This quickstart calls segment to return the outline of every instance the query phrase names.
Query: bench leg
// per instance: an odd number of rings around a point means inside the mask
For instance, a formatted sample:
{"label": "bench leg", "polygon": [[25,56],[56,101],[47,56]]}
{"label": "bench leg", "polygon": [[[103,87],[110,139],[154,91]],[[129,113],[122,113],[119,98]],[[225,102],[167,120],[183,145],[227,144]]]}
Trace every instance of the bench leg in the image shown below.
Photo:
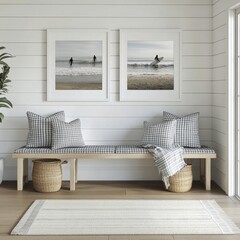
{"label": "bench leg", "polygon": [[78,159],[76,159],[75,162],[75,183],[79,182],[78,181]]}
{"label": "bench leg", "polygon": [[75,165],[76,159],[70,159],[70,191],[75,191],[75,175],[76,177],[75,169]]}
{"label": "bench leg", "polygon": [[23,184],[26,183],[28,183],[28,159],[24,159],[24,171],[23,169],[24,173],[24,175],[23,178],[24,176],[24,180]]}
{"label": "bench leg", "polygon": [[205,186],[207,191],[210,191],[211,189],[211,158],[206,158],[205,161]]}
{"label": "bench leg", "polygon": [[205,176],[204,178],[205,174],[205,159],[200,159],[200,183],[201,181],[204,185],[205,183]]}
{"label": "bench leg", "polygon": [[22,191],[23,189],[23,183],[24,167],[23,168],[24,159],[22,158],[18,158],[17,161],[17,189],[18,191]]}

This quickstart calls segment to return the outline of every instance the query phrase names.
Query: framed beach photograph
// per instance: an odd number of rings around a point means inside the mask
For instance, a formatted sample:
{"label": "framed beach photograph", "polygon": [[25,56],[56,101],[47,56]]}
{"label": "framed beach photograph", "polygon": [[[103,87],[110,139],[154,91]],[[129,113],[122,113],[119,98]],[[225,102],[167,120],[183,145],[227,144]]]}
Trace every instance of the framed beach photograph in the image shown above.
{"label": "framed beach photograph", "polygon": [[143,29],[121,29],[120,32],[120,101],[180,101],[181,99],[180,67],[181,47],[181,30]]}
{"label": "framed beach photograph", "polygon": [[108,68],[107,64],[108,58],[108,30],[102,29],[76,29],[72,30],[58,29],[49,29],[47,32],[47,54],[48,64],[47,101],[108,101]]}

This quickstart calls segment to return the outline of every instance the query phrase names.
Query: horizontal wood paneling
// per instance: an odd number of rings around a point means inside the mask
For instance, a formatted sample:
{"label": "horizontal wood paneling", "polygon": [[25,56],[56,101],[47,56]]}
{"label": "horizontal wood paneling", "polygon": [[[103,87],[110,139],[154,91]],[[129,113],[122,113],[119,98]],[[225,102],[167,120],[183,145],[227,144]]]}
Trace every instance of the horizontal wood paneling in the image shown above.
{"label": "horizontal wood paneling", "polygon": [[46,43],[47,39],[46,32],[46,30],[17,30],[15,29],[11,30],[7,28],[5,29],[7,30],[0,29],[1,38],[1,42],[4,43],[12,43],[10,42],[17,43]]}
{"label": "horizontal wood paneling", "polygon": [[226,44],[226,40],[227,41],[224,37],[224,39],[218,41],[213,44],[213,55],[219,54],[226,50],[225,48]]}
{"label": "horizontal wood paneling", "polygon": [[213,129],[212,136],[212,140],[217,143],[221,144],[219,145],[227,146],[227,135],[224,133],[214,130]]}
{"label": "horizontal wood paneling", "polygon": [[14,4],[13,5],[19,4],[28,5],[39,5],[43,4],[48,5],[54,4],[55,5],[59,4],[72,5],[86,5],[84,4],[90,5],[88,4],[95,5],[113,5],[118,4],[116,5],[123,4],[123,5],[134,4],[138,5],[140,4],[147,5],[145,4],[152,5],[152,4],[157,5],[189,5],[187,4],[194,5],[212,5],[212,0],[203,0],[199,1],[193,0],[180,0],[182,1],[176,0],[148,0],[146,4],[146,1],[147,0],[100,0],[102,1],[96,0],[80,0],[82,1],[76,0],[43,0],[39,1],[25,0],[1,0],[0,4],[3,5],[5,4],[8,5]]}
{"label": "horizontal wood paneling", "polygon": [[[203,144],[211,145],[212,135],[212,81],[213,53],[212,44],[213,40],[212,31],[212,0],[87,0],[43,0],[39,1],[27,0],[0,0],[0,36],[1,45],[7,46],[7,50],[17,57],[10,60],[11,70],[9,77],[13,81],[8,95],[14,105],[14,109],[4,109],[6,120],[0,127],[0,154],[8,159],[6,170],[6,179],[14,179],[15,161],[11,159],[10,152],[26,143],[28,125],[25,111],[31,111],[43,115],[51,114],[57,111],[64,110],[68,121],[77,118],[81,119],[84,137],[88,144],[138,144],[142,134],[142,124],[145,120],[156,123],[162,120],[162,111],[165,110],[179,115],[183,115],[198,111],[200,112],[200,135]],[[52,28],[106,28],[110,29],[109,41],[110,67],[110,102],[47,102],[46,97],[47,71],[46,58],[47,54],[46,45],[47,39],[46,30]],[[120,71],[119,66],[119,32],[120,28],[154,28],[173,29],[180,28],[182,32],[182,102],[119,102]],[[96,170],[101,170],[101,179],[158,179],[159,177],[153,163],[138,161],[130,162],[126,160],[117,162],[92,160],[91,164],[83,161],[81,167],[81,179],[92,179],[92,165],[96,165]],[[198,171],[199,165],[194,164],[194,172]],[[115,167],[119,166],[121,171],[117,172]],[[63,176],[67,176],[65,167]],[[217,125],[216,130],[220,128],[221,124]]]}
{"label": "horizontal wood paneling", "polygon": [[[8,29],[4,30],[0,29],[1,37],[1,42],[8,43],[46,43],[47,41],[46,30],[24,30]],[[196,30],[192,29],[194,30],[183,30],[182,35],[182,42],[185,43],[212,43],[212,31],[210,30],[203,31]],[[119,30],[117,29],[110,29],[110,42],[113,43],[118,43],[119,45]],[[16,38],[16,35],[18,35],[18,38]]]}
{"label": "horizontal wood paneling", "polygon": [[3,5],[0,9],[0,17],[31,17],[36,18],[40,17],[43,18],[48,17],[55,18],[53,17],[70,18],[85,18],[83,17],[91,18],[119,18],[132,17],[130,18],[138,17],[151,18],[155,17],[168,18],[174,17],[185,18],[197,17],[202,18],[210,18],[212,15],[211,8],[205,5],[201,6],[197,5],[197,6],[192,5],[188,6],[181,6],[181,5],[177,7],[173,5],[158,6],[144,5],[112,5],[109,7],[105,5],[100,5],[96,8],[93,8],[92,5],[75,5],[74,7],[70,5],[18,5],[16,8],[16,5]]}
{"label": "horizontal wood paneling", "polygon": [[179,28],[183,30],[211,30],[212,18],[191,18],[191,20],[188,18],[160,18],[156,21],[157,18],[133,18],[129,17],[127,18],[77,18],[2,18],[0,22],[0,29],[7,30],[21,30],[42,30],[52,28],[108,28],[112,29],[131,28]]}
{"label": "horizontal wood paneling", "polygon": [[213,106],[223,107],[227,107],[227,97],[225,93],[213,93],[213,100],[212,102]]}
{"label": "horizontal wood paneling", "polygon": [[[213,118],[212,121],[212,129],[217,131],[219,132],[223,132],[221,133],[227,134],[227,122],[221,119],[219,119]],[[224,159],[226,159],[225,156]]]}
{"label": "horizontal wood paneling", "polygon": [[182,59],[182,67],[185,68],[211,68],[212,66],[212,57],[210,56],[183,56]]}
{"label": "horizontal wood paneling", "polygon": [[[225,159],[226,163],[227,161],[227,146],[224,146],[220,144],[213,141],[213,145],[214,149],[218,152],[218,156],[222,159]],[[214,162],[217,164],[217,161]]]}
{"label": "horizontal wood paneling", "polygon": [[200,43],[194,44],[188,43],[190,44],[184,43],[182,46],[182,54],[184,55],[188,55],[195,56],[193,55],[202,56],[210,56],[212,53],[212,44],[208,43],[206,44]]}
{"label": "horizontal wood paneling", "polygon": [[213,18],[213,30],[217,30],[216,29],[221,27],[221,26],[226,24],[227,17],[228,15],[228,11],[225,10],[221,12]]}
{"label": "horizontal wood paneling", "polygon": [[220,27],[213,31],[213,42],[217,42],[224,39],[226,37],[227,31],[227,25],[225,24],[223,25],[220,26]]}
{"label": "horizontal wood paneling", "polygon": [[226,107],[216,106],[218,105],[212,107],[212,117],[215,118],[226,121],[227,120]]}
{"label": "horizontal wood paneling", "polygon": [[183,33],[183,43],[195,43],[193,42],[200,43],[212,43],[212,32],[211,28],[210,30],[205,29],[207,30],[203,31],[205,30],[199,31],[197,28],[195,31],[193,27],[192,31],[188,30],[190,31],[185,30]]}
{"label": "horizontal wood paneling", "polygon": [[225,65],[223,66],[221,66],[213,68],[213,80],[223,80],[227,78],[227,71],[226,73],[227,68],[226,70],[227,63],[225,63]]}
{"label": "horizontal wood paneling", "polygon": [[39,106],[33,105],[15,106],[13,112],[13,109],[5,109],[4,112],[6,116],[15,117],[13,116],[25,117],[27,111],[35,112],[38,114],[47,116],[55,112],[65,110],[66,116],[73,117],[71,116],[78,117],[121,117],[153,117],[162,116],[162,111],[168,111],[180,115],[184,115],[188,114],[192,112],[199,112],[202,117],[211,117],[211,106],[180,106],[182,105],[176,106],[165,105],[159,104],[155,106],[145,106],[143,112],[143,105],[115,105],[102,106],[100,105],[94,105],[92,102],[92,105],[72,106],[67,105],[63,107],[59,103],[55,103],[55,105],[51,106],[37,105]]}
{"label": "horizontal wood paneling", "polygon": [[[120,141],[123,139],[127,139],[131,141],[135,141],[140,143],[141,138],[143,134],[143,128],[139,129],[82,129],[83,136],[86,143],[90,143],[92,141],[99,141],[99,142],[103,139],[106,141]],[[0,141],[26,141],[28,132],[26,129],[20,130],[13,129],[13,130],[6,129],[2,130],[0,128]],[[202,140],[206,140],[211,139],[211,129],[209,130],[201,130],[200,133],[200,139]]]}
{"label": "horizontal wood paneling", "polygon": [[[67,116],[65,121],[71,121],[78,117],[80,117],[82,129],[142,129],[143,127],[143,122],[146,121],[153,123],[159,123],[163,120],[161,116],[143,117],[131,117],[133,118],[125,117],[91,117],[93,118],[88,117],[74,116],[71,117]],[[14,129],[19,129],[19,130],[23,129],[27,130],[28,128],[28,121],[25,115],[22,117],[6,117],[2,124],[0,125],[0,129],[4,130],[9,129],[9,130]],[[211,117],[201,117],[200,115],[199,122],[199,128],[202,129],[211,129],[212,119]]]}
{"label": "horizontal wood paneling", "polygon": [[217,55],[213,56],[213,67],[225,66],[226,62],[227,55],[224,51],[223,53],[221,53]]}
{"label": "horizontal wood paneling", "polygon": [[[46,93],[10,93],[8,94],[10,101],[11,99],[15,107],[16,106],[27,106],[25,105],[32,106],[36,105],[39,106],[54,106],[59,105],[55,102],[47,102],[46,100],[47,98]],[[160,105],[164,106],[182,106],[180,105],[189,106],[211,106],[211,94],[198,94],[194,93],[192,94],[182,94],[182,101],[180,102],[165,102]],[[78,103],[74,102],[70,105],[76,106],[79,105],[84,106],[88,105],[89,106],[122,106],[127,105],[138,106],[144,104],[141,102],[128,102],[126,103],[122,102],[118,102],[119,96],[119,94],[112,93],[110,96],[112,101],[116,102],[115,103],[109,102],[103,102],[105,103],[97,102],[82,102]],[[159,105],[159,102],[149,102],[144,105]],[[68,106],[70,102],[63,102],[62,101],[61,106]],[[195,96],[197,95],[198,97]]]}
{"label": "horizontal wood paneling", "polygon": [[[45,43],[39,43],[17,42],[18,43],[12,42],[7,42],[9,43],[4,43],[4,45],[7,49],[9,53],[10,51],[12,54],[13,55],[17,57],[20,56],[46,56],[47,54],[47,44]],[[1,35],[1,31],[0,33]]]}
{"label": "horizontal wood paneling", "polygon": [[212,78],[212,69],[208,68],[209,69],[182,69],[182,79],[185,80],[211,80]]}
{"label": "horizontal wood paneling", "polygon": [[215,93],[222,93],[226,94],[227,90],[226,80],[221,80],[219,81],[213,81],[212,84],[212,92]]}

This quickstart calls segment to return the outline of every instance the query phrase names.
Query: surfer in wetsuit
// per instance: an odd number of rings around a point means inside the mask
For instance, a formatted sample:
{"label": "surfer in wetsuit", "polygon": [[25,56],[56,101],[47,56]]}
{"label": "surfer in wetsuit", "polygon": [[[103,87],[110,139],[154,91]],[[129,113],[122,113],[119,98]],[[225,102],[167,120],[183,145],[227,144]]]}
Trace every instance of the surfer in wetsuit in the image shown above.
{"label": "surfer in wetsuit", "polygon": [[155,60],[159,62],[160,62],[159,57],[158,59],[158,55],[156,55],[154,59]]}
{"label": "surfer in wetsuit", "polygon": [[94,64],[95,63],[97,58],[96,57],[94,54],[93,59]]}
{"label": "surfer in wetsuit", "polygon": [[73,58],[71,57],[69,61],[70,66],[72,66],[73,62]]}

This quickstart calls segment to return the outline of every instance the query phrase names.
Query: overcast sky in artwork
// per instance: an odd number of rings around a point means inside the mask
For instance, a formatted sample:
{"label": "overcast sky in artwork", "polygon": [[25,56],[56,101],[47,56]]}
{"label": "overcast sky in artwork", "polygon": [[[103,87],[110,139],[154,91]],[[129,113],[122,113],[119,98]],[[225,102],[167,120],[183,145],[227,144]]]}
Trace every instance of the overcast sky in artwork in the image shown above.
{"label": "overcast sky in artwork", "polygon": [[93,58],[94,54],[99,59],[102,55],[102,42],[100,41],[56,41],[56,59],[69,59],[72,57],[76,59],[86,59]]}
{"label": "overcast sky in artwork", "polygon": [[173,59],[173,41],[128,41],[128,60],[140,59],[144,60],[149,59],[154,59],[157,54],[160,59],[160,57],[164,57],[166,59]]}

